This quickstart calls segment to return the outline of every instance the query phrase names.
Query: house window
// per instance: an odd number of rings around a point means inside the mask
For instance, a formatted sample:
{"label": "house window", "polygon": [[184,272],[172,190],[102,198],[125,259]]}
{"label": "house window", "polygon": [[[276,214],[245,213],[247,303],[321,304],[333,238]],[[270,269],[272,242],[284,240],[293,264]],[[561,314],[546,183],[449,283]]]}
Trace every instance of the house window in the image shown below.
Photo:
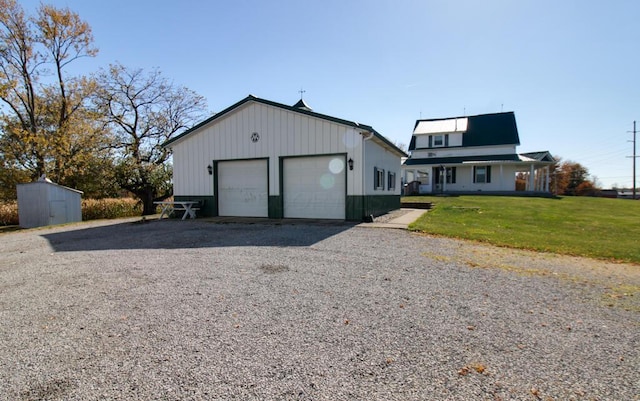
{"label": "house window", "polygon": [[449,184],[455,184],[456,182],[456,169],[455,167],[451,167],[446,169],[446,183]]}
{"label": "house window", "polygon": [[474,169],[474,183],[490,183],[491,181],[491,166],[475,166]]}
{"label": "house window", "polygon": [[456,182],[456,167],[448,167],[443,171],[439,168],[438,171],[436,175],[435,176],[436,180],[436,184],[440,184],[442,180],[441,176],[443,173],[447,184],[455,184]]}
{"label": "house window", "polygon": [[389,172],[388,175],[388,190],[395,190],[396,182],[396,174],[391,172]]}
{"label": "house window", "polygon": [[433,135],[429,136],[429,148],[440,147],[448,147],[449,145],[449,134],[442,134],[438,135]]}
{"label": "house window", "polygon": [[380,189],[384,190],[385,184],[385,170],[383,169],[379,169],[376,167],[374,167],[374,189]]}
{"label": "house window", "polygon": [[444,136],[442,135],[435,135],[433,138],[433,147],[443,147],[444,145]]}

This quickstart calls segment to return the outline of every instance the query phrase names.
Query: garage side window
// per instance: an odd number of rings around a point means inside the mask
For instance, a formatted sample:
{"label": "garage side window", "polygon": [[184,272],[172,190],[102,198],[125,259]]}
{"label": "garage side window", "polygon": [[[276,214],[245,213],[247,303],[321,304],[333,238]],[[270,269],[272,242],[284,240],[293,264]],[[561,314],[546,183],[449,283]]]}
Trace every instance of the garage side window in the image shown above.
{"label": "garage side window", "polygon": [[379,169],[376,167],[374,167],[374,189],[378,190],[379,189],[384,190],[385,184],[385,170],[383,169]]}
{"label": "garage side window", "polygon": [[388,186],[388,190],[395,190],[396,184],[396,174],[391,172],[388,172],[388,180],[387,178]]}

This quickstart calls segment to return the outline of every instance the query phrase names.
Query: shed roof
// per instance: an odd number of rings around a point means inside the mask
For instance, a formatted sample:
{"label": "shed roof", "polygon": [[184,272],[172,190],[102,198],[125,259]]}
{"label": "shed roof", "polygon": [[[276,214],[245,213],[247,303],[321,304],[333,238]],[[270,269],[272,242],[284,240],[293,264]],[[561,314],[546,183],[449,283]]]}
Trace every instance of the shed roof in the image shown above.
{"label": "shed roof", "polygon": [[47,186],[59,188],[68,191],[78,193],[82,195],[84,192],[80,190],[61,185],[54,182],[53,182],[47,178],[43,179],[40,179],[36,181],[25,183],[20,183],[16,185],[18,186],[39,185],[43,186]]}
{"label": "shed roof", "polygon": [[408,155],[369,125],[361,124],[357,122],[342,119],[314,112],[307,106],[305,102],[301,100],[294,107],[264,99],[259,98],[253,95],[248,95],[247,97],[207,119],[178,135],[164,142],[161,146],[166,147],[179,140],[183,139],[204,126],[213,122],[232,112],[245,104],[249,102],[255,102],[310,116],[359,129],[372,133],[377,140],[383,144],[403,157]]}
{"label": "shed roof", "polygon": [[[437,133],[438,129],[440,133],[463,132],[462,147],[504,145],[520,145],[519,137],[514,112],[505,112],[501,113],[485,114],[472,116],[417,120],[414,129],[414,135]],[[415,140],[412,139],[409,150],[415,150]]]}

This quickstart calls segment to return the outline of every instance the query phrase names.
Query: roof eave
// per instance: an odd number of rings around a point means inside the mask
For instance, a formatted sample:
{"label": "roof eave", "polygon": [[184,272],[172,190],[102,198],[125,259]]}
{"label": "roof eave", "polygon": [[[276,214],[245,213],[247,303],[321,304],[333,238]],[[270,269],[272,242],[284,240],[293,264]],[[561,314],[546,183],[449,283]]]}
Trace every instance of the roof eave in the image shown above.
{"label": "roof eave", "polygon": [[318,113],[313,111],[286,105],[268,100],[259,98],[253,95],[250,95],[238,102],[187,130],[175,137],[164,142],[161,146],[167,147],[184,138],[195,131],[218,119],[248,102],[252,101],[291,111],[326,120],[358,129],[361,129],[373,133],[375,137],[397,153],[405,157],[408,156],[404,151],[400,149],[377,131],[371,126]]}

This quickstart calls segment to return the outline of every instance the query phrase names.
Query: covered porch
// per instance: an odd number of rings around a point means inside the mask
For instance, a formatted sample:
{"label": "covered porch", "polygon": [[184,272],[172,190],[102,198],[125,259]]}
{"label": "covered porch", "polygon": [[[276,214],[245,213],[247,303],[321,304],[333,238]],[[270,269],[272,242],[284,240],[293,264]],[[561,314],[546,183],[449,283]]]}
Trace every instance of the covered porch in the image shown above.
{"label": "covered porch", "polygon": [[[403,195],[424,194],[498,194],[531,195],[535,196],[551,194],[550,184],[552,167],[555,162],[548,152],[533,153],[517,155],[510,155],[509,160],[492,160],[488,158],[481,160],[462,160],[458,158],[452,158],[435,160],[423,159],[409,159],[402,165]],[[524,187],[516,185],[518,176],[525,181]],[[424,163],[428,161],[437,163]]]}

